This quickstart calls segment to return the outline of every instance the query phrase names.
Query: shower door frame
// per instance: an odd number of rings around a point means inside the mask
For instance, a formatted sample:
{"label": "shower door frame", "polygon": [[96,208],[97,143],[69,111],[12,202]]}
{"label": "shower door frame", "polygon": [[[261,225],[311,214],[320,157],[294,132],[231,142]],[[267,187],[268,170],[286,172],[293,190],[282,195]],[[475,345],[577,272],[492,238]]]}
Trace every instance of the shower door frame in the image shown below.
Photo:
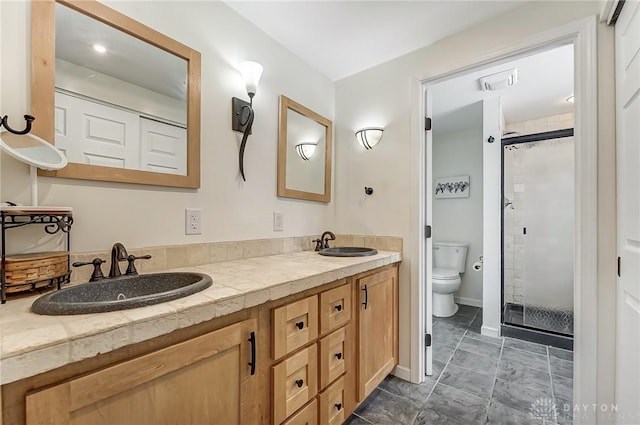
{"label": "shower door frame", "polygon": [[[573,334],[569,335],[545,329],[536,328],[532,326],[523,325],[512,323],[505,323],[505,298],[504,294],[505,290],[505,256],[504,243],[505,235],[504,222],[506,205],[504,205],[505,201],[505,164],[504,151],[507,146],[570,137],[574,137],[574,128],[569,128],[518,136],[501,139],[502,146],[501,153],[501,201],[502,203],[500,211],[501,227],[501,245],[500,260],[501,266],[500,270],[501,274],[501,281],[500,320],[501,326],[507,325],[523,329],[536,331],[567,338],[573,338]],[[574,208],[574,216],[576,215],[575,206]],[[575,285],[575,275],[574,277],[573,285]],[[574,254],[574,266],[575,264],[575,252]],[[574,185],[574,191],[576,190]]]}

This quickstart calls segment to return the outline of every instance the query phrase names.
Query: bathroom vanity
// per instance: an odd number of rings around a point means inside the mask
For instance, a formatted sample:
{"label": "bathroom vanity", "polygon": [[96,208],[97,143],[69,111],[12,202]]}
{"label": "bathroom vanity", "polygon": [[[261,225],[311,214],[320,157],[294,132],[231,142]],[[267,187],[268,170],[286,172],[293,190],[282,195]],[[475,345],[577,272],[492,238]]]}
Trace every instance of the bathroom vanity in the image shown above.
{"label": "bathroom vanity", "polygon": [[370,257],[327,258],[308,251],[211,264],[189,269],[211,275],[214,285],[200,293],[166,303],[132,310],[76,316],[40,316],[27,312],[27,302],[8,303],[3,313],[3,327],[10,325],[4,319],[21,320],[25,327],[23,338],[33,337],[36,324],[49,325],[49,332],[30,344],[20,342],[19,334],[3,335],[2,370],[2,424],[165,423],[258,424],[341,424],[398,363],[398,271],[399,253],[382,251]]}

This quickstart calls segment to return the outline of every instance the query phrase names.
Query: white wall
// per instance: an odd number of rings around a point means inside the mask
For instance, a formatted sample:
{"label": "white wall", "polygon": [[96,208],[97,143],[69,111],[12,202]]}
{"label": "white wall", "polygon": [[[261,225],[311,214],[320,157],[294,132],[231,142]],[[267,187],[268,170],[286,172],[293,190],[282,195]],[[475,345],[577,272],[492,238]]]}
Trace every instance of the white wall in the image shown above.
{"label": "white wall", "polygon": [[[166,1],[154,3],[131,1],[113,1],[108,5],[202,53],[202,126],[201,130],[202,186],[199,190],[189,190],[39,177],[40,205],[68,205],[74,208],[75,220],[71,243],[74,251],[107,250],[116,240],[132,247],[319,234],[333,221],[334,205],[276,198],[278,95],[284,94],[330,119],[334,117],[334,83],[288,51],[221,2],[202,2]],[[20,127],[22,115],[29,112],[30,96],[30,3],[25,1],[0,2],[2,40],[12,40],[2,45],[0,98],[3,114],[9,114],[11,124]],[[235,68],[242,60],[256,60],[264,65],[264,73],[254,101],[256,117],[245,155],[246,184],[242,182],[238,172],[238,152],[240,136],[231,130],[231,96],[247,98],[243,82]],[[30,202],[28,167],[3,154],[1,160],[1,199],[25,204]],[[184,207],[203,208],[203,236],[184,236]],[[272,231],[274,211],[284,212],[285,231],[276,233]]]}
{"label": "white wall", "polygon": [[462,175],[470,175],[470,196],[465,198],[433,199],[433,236],[434,244],[438,241],[459,241],[469,243],[465,272],[462,276],[461,286],[455,295],[459,302],[482,306],[482,272],[473,270],[472,265],[482,255],[482,195],[483,191],[482,138],[482,123],[479,119],[475,129],[457,132],[441,133],[434,132],[433,139],[433,179]]}
{"label": "white wall", "polygon": [[[550,2],[536,1],[421,49],[339,81],[336,85],[336,229],[340,232],[398,235],[405,240],[400,282],[400,364],[408,368],[411,363],[410,350],[412,263],[417,261],[417,246],[406,241],[417,240],[412,233],[411,164],[418,159],[411,157],[411,130],[412,81],[434,77],[472,65],[483,57],[507,49],[514,42],[588,16],[596,15],[600,10],[599,2]],[[599,243],[599,290],[598,325],[598,337],[608,344],[598,344],[598,402],[611,402],[613,391],[612,384],[614,353],[609,335],[614,334],[615,304],[614,278],[615,254],[615,206],[612,198],[615,191],[615,156],[613,118],[613,29],[598,24],[599,136],[598,173],[599,197],[598,201]],[[380,125],[385,127],[383,139],[375,149],[366,152],[357,145],[352,132],[366,125]],[[366,184],[377,190],[366,202],[362,202],[362,188]]]}

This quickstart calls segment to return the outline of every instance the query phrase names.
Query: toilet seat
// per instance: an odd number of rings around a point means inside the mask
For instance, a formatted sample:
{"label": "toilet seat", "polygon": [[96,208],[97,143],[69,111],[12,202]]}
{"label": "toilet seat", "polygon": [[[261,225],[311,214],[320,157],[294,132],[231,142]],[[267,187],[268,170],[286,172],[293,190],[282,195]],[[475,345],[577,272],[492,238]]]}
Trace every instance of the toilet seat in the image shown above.
{"label": "toilet seat", "polygon": [[432,279],[436,279],[441,281],[452,280],[460,279],[460,275],[458,271],[453,269],[437,268],[432,269]]}

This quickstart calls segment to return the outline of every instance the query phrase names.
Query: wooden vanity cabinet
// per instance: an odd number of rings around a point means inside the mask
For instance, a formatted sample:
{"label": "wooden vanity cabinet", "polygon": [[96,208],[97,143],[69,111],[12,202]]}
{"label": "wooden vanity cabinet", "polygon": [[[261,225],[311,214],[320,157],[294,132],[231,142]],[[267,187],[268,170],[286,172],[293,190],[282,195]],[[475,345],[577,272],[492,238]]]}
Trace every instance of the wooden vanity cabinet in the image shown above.
{"label": "wooden vanity cabinet", "polygon": [[362,402],[382,381],[394,368],[398,363],[398,270],[397,265],[376,270],[366,274],[355,276],[355,286],[359,303],[357,310],[357,340],[358,362],[357,395],[358,402]]}
{"label": "wooden vanity cabinet", "polygon": [[257,376],[250,365],[255,360],[257,320],[249,319],[133,359],[67,381],[49,388],[32,392],[26,396],[26,424],[31,425],[53,424],[58,425],[75,424],[109,425],[118,424],[154,425],[163,424],[230,424],[253,425],[257,423],[256,403],[258,384]]}

